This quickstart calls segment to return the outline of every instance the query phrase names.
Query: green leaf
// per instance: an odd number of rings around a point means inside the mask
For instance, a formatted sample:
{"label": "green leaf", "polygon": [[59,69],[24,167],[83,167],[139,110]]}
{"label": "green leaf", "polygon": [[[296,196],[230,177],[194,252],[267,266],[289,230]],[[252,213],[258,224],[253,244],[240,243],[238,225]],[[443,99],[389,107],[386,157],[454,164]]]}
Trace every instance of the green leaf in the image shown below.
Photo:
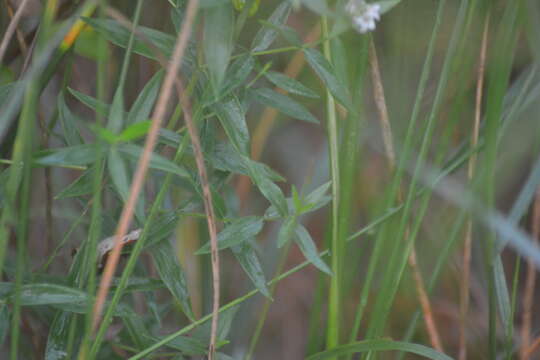
{"label": "green leaf", "polygon": [[67,358],[67,346],[69,329],[72,317],[72,314],[64,311],[58,311],[55,316],[49,331],[45,353],[45,360],[62,360]]}
{"label": "green leaf", "polygon": [[[257,33],[254,38],[251,47],[251,52],[257,52],[266,50],[273,42],[277,36],[277,32],[274,28],[263,26]],[[285,24],[287,20],[291,10],[291,5],[289,1],[284,1],[276,8],[272,14],[268,19],[267,23],[273,24],[277,26]]]}
{"label": "green leaf", "polygon": [[295,230],[296,235],[295,239],[300,249],[308,261],[309,261],[316,267],[320,270],[330,275],[333,275],[330,269],[324,262],[320,257],[315,244],[310,235],[308,231],[299,223]]}
{"label": "green leaf", "polygon": [[244,164],[248,168],[250,176],[255,184],[263,195],[277,210],[280,215],[284,217],[288,215],[288,206],[283,193],[279,187],[273,183],[271,179],[267,176],[263,166],[258,163],[251,161],[248,157],[243,157]]}
{"label": "green leaf", "polygon": [[77,289],[65,286],[53,284],[29,284],[23,286],[20,295],[20,304],[23,306],[32,306],[45,305],[62,304],[64,305],[72,303],[78,304],[86,302],[88,297],[85,293]]}
{"label": "green leaf", "polygon": [[[217,236],[219,250],[221,250],[242,244],[253,239],[262,229],[263,225],[263,221],[261,217],[250,216],[236,219],[224,228]],[[207,243],[196,252],[197,255],[210,253],[210,243]]]}
{"label": "green leaf", "polygon": [[227,96],[229,93],[244,83],[253,69],[254,65],[254,61],[253,57],[249,54],[245,54],[232,63],[227,72],[220,94],[223,97]]}
{"label": "green leaf", "polygon": [[164,71],[158,71],[148,82],[140,93],[132,106],[130,111],[127,117],[127,123],[130,124],[146,121],[150,115],[162,82]]}
{"label": "green leaf", "polygon": [[[230,143],[221,143],[216,146],[213,153],[209,157],[214,168],[223,171],[227,171],[232,173],[241,174],[249,176],[249,169],[246,167],[241,155],[236,152]],[[264,172],[266,177],[273,181],[286,181],[283,177],[266,165],[252,160],[250,161],[257,163]]]}
{"label": "green leaf", "polygon": [[322,185],[317,188],[305,197],[304,202],[301,213],[311,212],[319,209],[323,207],[328,204],[332,200],[331,196],[326,195],[331,185],[331,181],[330,181]]}
{"label": "green leaf", "polygon": [[299,95],[312,98],[319,98],[319,95],[298,81],[281,73],[272,71],[265,72],[265,77],[275,85],[288,92]]}
{"label": "green leaf", "polygon": [[205,58],[213,87],[216,92],[219,90],[225,74],[233,47],[234,21],[233,10],[230,3],[225,4],[204,10],[204,24],[203,45]]}
{"label": "green leaf", "polygon": [[[127,29],[114,20],[89,18],[83,17],[82,19],[91,26],[108,40],[114,44],[123,48],[126,48],[130,37],[130,29]],[[171,56],[174,47],[175,37],[165,33],[146,27],[141,26],[137,27],[137,31],[142,33],[153,45],[167,57]],[[142,41],[136,38],[133,45],[133,51],[138,54],[147,57],[151,59],[155,59],[154,51]]]}
{"label": "green leaf", "polygon": [[247,155],[249,152],[249,132],[246,124],[244,112],[239,102],[235,97],[226,102],[216,103],[212,108],[215,112],[230,141],[238,153],[242,155]]}
{"label": "green leaf", "polygon": [[[152,153],[150,161],[150,168],[167,172],[172,173],[184,178],[189,178],[189,173],[184,169],[173,162],[155,153]],[[140,146],[132,144],[122,144],[118,146],[118,150],[136,162],[142,156],[143,150]]]}
{"label": "green leaf", "polygon": [[123,201],[126,202],[129,196],[130,186],[130,182],[128,176],[128,172],[127,165],[116,147],[111,147],[108,154],[107,164],[110,176],[115,188],[120,195]]}
{"label": "green leaf", "polygon": [[58,115],[59,119],[63,132],[64,138],[68,146],[73,146],[82,144],[84,142],[76,125],[76,123],[80,121],[70,110],[65,102],[64,94],[65,93],[61,92],[58,97],[57,105],[58,107]]}
{"label": "green leaf", "polygon": [[69,92],[78,100],[85,105],[96,112],[98,114],[105,117],[108,116],[109,111],[110,107],[109,105],[98,100],[93,97],[80,92],[70,88],[68,88]]}
{"label": "green leaf", "polygon": [[295,230],[296,225],[297,223],[296,216],[288,216],[284,221],[281,227],[280,228],[278,235],[278,240],[277,244],[278,248],[282,247],[288,242]]}
{"label": "green leaf", "polygon": [[94,168],[92,167],[87,170],[78,178],[65,188],[56,195],[54,199],[62,199],[72,197],[76,197],[86,195],[92,193],[93,185]]}
{"label": "green leaf", "polygon": [[148,132],[151,126],[151,121],[147,120],[148,121],[144,121],[136,122],[130,125],[119,134],[116,139],[117,141],[126,142],[138,139],[145,136]]}
{"label": "green leaf", "polygon": [[261,21],[262,24],[268,27],[274,29],[278,33],[289,43],[294,46],[298,47],[299,49],[302,47],[303,43],[301,38],[296,30],[284,24],[274,24],[268,23],[264,21]]}
{"label": "green leaf", "polygon": [[110,130],[101,126],[97,123],[92,123],[87,126],[96,134],[98,138],[109,144],[113,144],[117,142],[117,135]]}
{"label": "green leaf", "polygon": [[98,157],[102,156],[102,152],[98,153],[97,145],[93,144],[86,144],[84,145],[79,145],[43,151],[38,152],[34,162],[37,164],[47,166],[84,166],[95,162]]}
{"label": "green leaf", "polygon": [[192,311],[189,293],[183,270],[177,261],[174,250],[169,241],[161,241],[149,249],[155,265],[160,277],[176,300],[180,303],[185,314],[190,320],[194,321],[194,315]]}
{"label": "green leaf", "polygon": [[346,88],[338,79],[335,75],[333,67],[319,51],[311,48],[306,48],[303,50],[306,59],[309,64],[335,98],[345,106],[350,111],[354,110],[350,96]]}
{"label": "green leaf", "polygon": [[120,86],[116,91],[108,116],[107,129],[117,135],[122,128],[124,124],[124,97],[122,93],[122,89]]}
{"label": "green leaf", "polygon": [[[218,322],[217,339],[221,341],[225,340],[230,332],[231,326],[239,306],[234,306],[220,313]],[[196,328],[192,333],[192,338],[197,338],[209,343],[210,338],[211,322],[207,321],[201,325]]]}
{"label": "green leaf", "polygon": [[318,120],[302,105],[296,102],[289,97],[267,88],[262,88],[251,91],[257,101],[263,104],[277,109],[283,113],[292,117],[298,119],[314,123],[318,123]]}
{"label": "green leaf", "polygon": [[320,360],[337,358],[339,356],[364,352],[375,351],[401,351],[419,355],[432,360],[452,360],[452,358],[428,347],[422,345],[404,342],[382,339],[378,339],[376,340],[367,340],[344,345],[309,356],[306,360]]}
{"label": "green leaf", "polygon": [[[198,339],[186,336],[178,336],[173,339],[166,344],[167,347],[177,350],[188,356],[203,355],[207,353],[208,348],[207,343]],[[156,342],[159,340],[156,338],[150,338],[154,344]]]}
{"label": "green leaf", "polygon": [[265,275],[259,260],[253,248],[252,244],[249,241],[239,245],[231,248],[236,258],[239,262],[242,267],[257,289],[266,297],[271,298],[271,294],[267,287],[266,283],[267,283]]}

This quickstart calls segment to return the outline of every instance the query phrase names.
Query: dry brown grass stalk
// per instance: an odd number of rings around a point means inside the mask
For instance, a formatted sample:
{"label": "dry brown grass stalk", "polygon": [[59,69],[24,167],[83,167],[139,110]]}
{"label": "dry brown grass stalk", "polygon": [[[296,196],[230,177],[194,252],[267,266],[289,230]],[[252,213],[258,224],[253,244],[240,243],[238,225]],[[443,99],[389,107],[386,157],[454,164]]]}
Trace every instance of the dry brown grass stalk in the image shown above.
{"label": "dry brown grass stalk", "polygon": [[[466,330],[467,316],[469,305],[470,269],[472,237],[472,222],[469,218],[466,225],[463,252],[463,272],[462,280],[460,284],[460,311],[458,360],[465,360],[467,356],[466,339]],[[487,43],[489,28],[489,17],[485,21],[479,58],[477,77],[475,113],[473,128],[473,132],[471,136],[471,147],[476,147],[478,143],[481,115],[482,100],[487,48]],[[470,182],[473,179],[476,166],[476,155],[472,154],[468,164],[467,175]]]}

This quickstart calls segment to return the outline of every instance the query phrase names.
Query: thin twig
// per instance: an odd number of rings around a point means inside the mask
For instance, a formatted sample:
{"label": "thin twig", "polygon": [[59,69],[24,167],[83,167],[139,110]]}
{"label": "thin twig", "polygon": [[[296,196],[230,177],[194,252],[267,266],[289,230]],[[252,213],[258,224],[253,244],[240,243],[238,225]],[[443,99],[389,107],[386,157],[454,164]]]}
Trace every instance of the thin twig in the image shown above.
{"label": "thin twig", "polygon": [[[23,56],[23,57],[27,57],[28,47],[23,33],[18,26],[17,28],[16,26],[16,31],[17,39],[19,43],[19,47]],[[14,12],[9,0],[4,0],[7,11],[10,18],[13,18],[14,14]]]}
{"label": "thin twig", "polygon": [[[472,235],[472,222],[469,218],[466,225],[463,253],[463,274],[460,289],[460,311],[459,334],[459,341],[458,360],[465,360],[467,356],[466,337],[466,323],[469,304],[470,270]],[[483,88],[486,58],[487,48],[487,38],[489,27],[489,18],[487,18],[484,27],[478,69],[476,93],[475,116],[473,128],[473,132],[471,136],[471,148],[475,148],[478,143],[481,115],[483,92]],[[472,154],[468,164],[467,175],[470,182],[473,179],[476,166],[476,155]]]}
{"label": "thin twig", "polygon": [[213,206],[213,201],[208,179],[206,168],[204,163],[204,159],[197,128],[193,122],[190,102],[179,79],[177,79],[176,84],[180,102],[184,115],[184,120],[190,136],[193,147],[194,154],[203,192],[203,198],[210,238],[211,250],[211,257],[213,281],[213,304],[211,334],[208,356],[209,360],[215,359],[215,352],[217,337],[219,311],[220,293],[220,280],[219,257],[217,238],[216,218]]}
{"label": "thin twig", "polygon": [[[529,351],[531,340],[532,310],[534,302],[534,297],[536,274],[537,269],[532,261],[528,258],[524,293],[523,298],[523,308],[521,334],[521,339],[520,360],[528,360],[532,351]],[[538,187],[536,193],[533,209],[532,218],[532,235],[537,243],[540,238],[540,187]]]}
{"label": "thin twig", "polygon": [[160,92],[152,118],[152,122],[150,130],[146,139],[143,153],[138,163],[133,182],[130,189],[129,197],[123,208],[115,236],[115,246],[107,260],[94,306],[93,315],[93,330],[95,330],[100,321],[103,308],[110,285],[120,256],[121,250],[123,244],[121,240],[126,234],[132,218],[138,197],[142,189],[151,156],[156,143],[159,131],[167,110],[167,105],[172,95],[173,86],[189,39],[191,34],[191,30],[198,8],[198,0],[190,0],[188,4],[184,21],[176,42],[171,62],[169,63],[166,76]]}
{"label": "thin twig", "polygon": [[17,26],[22,16],[24,9],[28,3],[29,0],[23,0],[17,9],[5,33],[0,46],[0,64],[2,64],[3,58],[7,49],[9,43],[13,34],[17,28]]}
{"label": "thin twig", "polygon": [[537,337],[530,347],[526,348],[524,352],[523,351],[524,357],[525,359],[529,359],[531,355],[537,351],[539,348],[540,350],[540,337]]}
{"label": "thin twig", "polygon": [[[384,147],[388,162],[390,172],[393,173],[395,169],[395,153],[393,145],[393,137],[387,109],[384,93],[375,46],[372,38],[370,44],[369,56],[375,103],[379,116],[379,120],[382,132]],[[425,289],[425,284],[417,263],[416,251],[413,244],[408,260],[408,263],[412,270],[417,293],[423,314],[423,317],[432,346],[439,351],[443,352],[442,343],[437,329],[428,295]],[[398,201],[403,202],[403,195],[400,187],[398,194]],[[407,227],[405,234],[406,239],[410,234]]]}

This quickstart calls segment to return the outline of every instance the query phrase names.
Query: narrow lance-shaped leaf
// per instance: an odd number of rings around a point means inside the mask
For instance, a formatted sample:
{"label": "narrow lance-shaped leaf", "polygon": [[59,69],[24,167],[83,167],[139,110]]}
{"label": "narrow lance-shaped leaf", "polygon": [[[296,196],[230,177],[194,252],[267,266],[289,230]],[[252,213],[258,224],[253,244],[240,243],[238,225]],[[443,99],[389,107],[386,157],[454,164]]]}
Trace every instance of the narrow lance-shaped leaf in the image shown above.
{"label": "narrow lance-shaped leaf", "polygon": [[79,121],[72,113],[65,102],[64,94],[65,93],[61,92],[58,97],[57,105],[58,107],[58,115],[61,126],[64,134],[64,138],[68,146],[73,146],[82,144],[83,140],[77,128],[76,123]]}
{"label": "narrow lance-shaped leaf", "polygon": [[312,239],[308,231],[299,223],[295,231],[296,237],[295,239],[300,249],[308,261],[309,261],[316,267],[320,270],[330,275],[333,275],[330,269],[324,262],[320,257],[315,244]]}
{"label": "narrow lance-shaped leaf", "polygon": [[[274,28],[263,26],[257,33],[254,38],[252,44],[252,52],[256,52],[266,50],[273,42],[277,36],[277,32]],[[276,25],[284,24],[287,20],[291,10],[291,1],[283,1],[274,11],[268,20],[268,23]]]}
{"label": "narrow lance-shaped leaf", "polygon": [[354,110],[350,96],[346,88],[338,79],[335,75],[333,67],[319,51],[311,48],[307,48],[303,50],[306,59],[309,64],[335,98],[343,104],[350,111]]}
{"label": "narrow lance-shaped leaf", "polygon": [[56,195],[54,199],[60,199],[85,195],[92,193],[93,184],[94,168],[92,167],[87,170],[79,177],[65,188]]}
{"label": "narrow lance-shaped leaf", "polygon": [[232,8],[230,3],[225,3],[221,5],[209,8],[204,11],[204,26],[203,45],[205,58],[213,87],[217,92],[224,77],[226,69],[228,65],[233,46],[234,22],[234,17]]}
{"label": "narrow lance-shaped leaf", "polygon": [[152,122],[148,121],[143,121],[134,123],[130,125],[126,128],[116,137],[116,141],[120,141],[125,142],[136,140],[146,135],[150,128]]}
{"label": "narrow lance-shaped leaf", "polygon": [[298,119],[314,123],[318,123],[318,120],[302,105],[293,100],[289,97],[267,88],[262,88],[251,91],[257,101],[263,104],[277,109],[283,113],[292,117]]}
{"label": "narrow lance-shaped leaf", "polygon": [[107,104],[93,97],[83,93],[70,88],[68,88],[69,91],[75,98],[98,114],[105,117],[109,114],[110,105]]}
{"label": "narrow lance-shaped leaf", "polygon": [[122,128],[124,124],[124,98],[121,88],[118,88],[113,100],[108,116],[107,129],[115,134],[119,133]]}
{"label": "narrow lance-shaped leaf", "polygon": [[383,339],[378,339],[376,340],[367,340],[353,343],[341,346],[309,356],[306,360],[316,360],[333,359],[345,355],[373,351],[402,351],[419,355],[426,358],[434,360],[452,360],[452,358],[428,347],[422,345],[404,342],[395,341]]}
{"label": "narrow lance-shaped leaf", "polygon": [[255,61],[251,55],[245,54],[232,63],[228,70],[220,92],[220,95],[223,97],[227,96],[230,92],[238,87],[244,83],[253,69]]}
{"label": "narrow lance-shaped leaf", "polygon": [[[149,166],[150,168],[163,171],[172,173],[185,178],[189,178],[189,173],[183,168],[179,166],[173,162],[155,153],[152,153]],[[123,144],[118,146],[119,151],[124,154],[132,160],[137,161],[142,155],[143,150],[140,146],[132,144]]]}
{"label": "narrow lance-shaped leaf", "polygon": [[298,81],[281,73],[273,71],[269,71],[265,73],[265,77],[275,85],[288,92],[299,95],[312,98],[319,98],[319,95]]}
{"label": "narrow lance-shaped leaf", "polygon": [[79,145],[67,147],[39,152],[34,160],[36,164],[48,166],[82,166],[90,164],[96,161],[97,158],[103,154],[98,151],[96,144],[87,144],[83,145]]}
{"label": "narrow lance-shaped leaf", "polygon": [[161,241],[149,249],[160,277],[166,285],[170,292],[180,303],[184,312],[189,319],[194,320],[194,315],[192,311],[190,299],[184,274],[184,272],[181,267],[177,262],[174,250],[169,241]]}
{"label": "narrow lance-shaped leaf", "polygon": [[[228,225],[219,233],[217,238],[219,251],[220,250],[239,245],[245,242],[252,240],[262,229],[263,225],[263,221],[261,217],[250,216],[236,219]],[[208,242],[195,253],[198,254],[205,254],[210,253],[210,245]]]}
{"label": "narrow lance-shaped leaf", "polygon": [[[112,182],[115,188],[123,201],[125,202],[129,199],[130,183],[127,165],[125,160],[121,155],[116,146],[114,146],[109,149],[107,165]],[[136,205],[135,213],[139,221],[144,221],[144,212],[143,195],[141,194]]]}
{"label": "narrow lance-shaped leaf", "polygon": [[281,189],[268,178],[264,169],[260,164],[252,161],[248,157],[243,157],[244,164],[248,168],[250,176],[259,190],[263,195],[277,210],[279,214],[283,217],[287,216],[288,212],[288,205]]}
{"label": "narrow lance-shaped leaf", "polygon": [[286,244],[288,242],[295,230],[296,224],[296,216],[288,216],[284,221],[280,228],[278,235],[278,245],[277,243],[278,248],[280,248]]}
{"label": "narrow lance-shaped leaf", "polygon": [[238,153],[242,155],[247,155],[249,152],[249,132],[245,120],[245,114],[239,102],[235,97],[228,101],[215,104],[212,108],[216,113],[220,122],[233,146]]}
{"label": "narrow lance-shaped leaf", "polygon": [[[107,19],[103,20],[101,19],[89,18],[83,17],[83,20],[94,28],[108,40],[114,44],[123,48],[126,48],[130,37],[130,31],[116,21]],[[157,30],[141,26],[137,27],[137,31],[142,32],[146,39],[149,39],[156,48],[163,53],[166,57],[170,56],[174,47],[175,37]],[[136,38],[133,47],[133,52],[151,59],[155,59],[154,51],[143,41]]]}
{"label": "narrow lance-shaped leaf", "polygon": [[163,71],[158,71],[148,82],[140,93],[132,106],[130,111],[127,117],[127,123],[130,124],[136,123],[148,120],[150,113],[151,112],[159,90],[163,76]]}
{"label": "narrow lance-shaped leaf", "polygon": [[67,359],[67,342],[70,324],[72,318],[72,314],[64,311],[58,311],[55,316],[49,331],[45,353],[45,360],[62,360]]}
{"label": "narrow lance-shaped leaf", "polygon": [[264,296],[270,298],[271,296],[266,284],[267,283],[265,275],[259,260],[256,253],[253,248],[250,242],[245,242],[245,243],[231,248],[235,256],[244,270],[255,286]]}
{"label": "narrow lance-shaped leaf", "polygon": [[115,147],[111,147],[109,151],[108,156],[107,162],[109,173],[111,177],[113,183],[117,191],[120,195],[123,200],[127,201],[129,194],[130,183],[128,177],[128,172],[126,164],[124,160],[120,155],[119,150]]}

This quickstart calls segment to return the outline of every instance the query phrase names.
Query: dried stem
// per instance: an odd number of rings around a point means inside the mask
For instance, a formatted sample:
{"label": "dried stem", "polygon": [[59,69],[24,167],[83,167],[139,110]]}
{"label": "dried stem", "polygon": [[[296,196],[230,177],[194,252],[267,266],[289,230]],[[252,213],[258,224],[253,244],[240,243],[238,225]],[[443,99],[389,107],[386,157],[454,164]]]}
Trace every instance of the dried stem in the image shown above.
{"label": "dried stem", "polygon": [[[375,46],[372,39],[370,45],[369,56],[372,82],[373,84],[374,98],[377,110],[379,114],[379,120],[382,132],[384,148],[388,160],[388,164],[390,172],[394,172],[395,168],[395,151],[393,145],[393,137],[387,109],[384,93]],[[413,244],[408,260],[408,263],[412,270],[417,293],[423,314],[425,324],[432,346],[439,351],[443,353],[443,348],[433,315],[431,305],[425,288],[424,281],[418,266],[416,258],[416,252]],[[400,187],[398,194],[398,201],[403,202],[403,195]],[[409,236],[409,229],[406,229],[405,238]]]}
{"label": "dried stem", "polygon": [[[20,49],[23,56],[24,57],[26,57],[28,52],[28,46],[25,39],[23,32],[17,26],[16,30],[17,40],[18,40]],[[4,0],[5,6],[6,6],[9,17],[12,18],[14,17],[14,12],[9,0]]]}
{"label": "dried stem", "polygon": [[142,189],[151,156],[158,137],[158,133],[166,113],[168,103],[172,95],[173,86],[189,39],[191,34],[191,29],[197,12],[198,4],[198,0],[190,0],[187,7],[185,19],[182,25],[182,29],[178,35],[173,54],[172,59],[168,66],[166,76],[160,92],[152,118],[152,122],[150,130],[146,139],[143,153],[138,163],[133,182],[130,189],[130,195],[122,211],[118,226],[115,235],[116,239],[114,248],[107,260],[94,306],[93,315],[93,329],[95,330],[99,323],[106,298],[120,255],[123,244],[121,240],[126,234],[134,211],[138,196]]}
{"label": "dried stem", "polygon": [[[458,360],[465,360],[467,356],[466,339],[466,323],[469,304],[470,270],[472,235],[472,222],[469,218],[466,225],[463,253],[463,275],[460,288],[460,310],[459,333],[459,341]],[[475,115],[473,128],[473,132],[471,136],[471,147],[476,147],[478,143],[479,131],[480,125],[484,78],[487,48],[487,38],[489,27],[489,18],[487,18],[484,27],[478,68],[476,94]],[[467,175],[470,182],[473,179],[476,166],[476,156],[474,153],[469,160]]]}
{"label": "dried stem", "polygon": [[185,123],[190,136],[193,148],[194,154],[203,192],[203,198],[210,238],[211,250],[211,257],[213,281],[213,307],[212,316],[211,335],[208,355],[208,359],[211,360],[215,358],[215,351],[217,336],[220,295],[220,279],[219,256],[217,239],[216,218],[213,206],[213,202],[203,155],[197,128],[193,122],[190,102],[179,79],[177,79],[176,84],[181,106],[183,110]]}
{"label": "dried stem", "polygon": [[0,44],[0,64],[2,64],[3,58],[7,49],[10,40],[17,28],[17,26],[22,16],[24,10],[29,1],[30,0],[23,0],[17,9],[8,27]]}
{"label": "dried stem", "polygon": [[[528,360],[531,352],[533,351],[527,351],[530,345],[531,339],[532,310],[534,302],[534,297],[536,274],[537,269],[532,261],[528,258],[524,292],[523,299],[523,308],[521,334],[521,341],[520,360]],[[540,238],[540,187],[538,187],[536,193],[533,209],[532,218],[532,234],[537,243]]]}

